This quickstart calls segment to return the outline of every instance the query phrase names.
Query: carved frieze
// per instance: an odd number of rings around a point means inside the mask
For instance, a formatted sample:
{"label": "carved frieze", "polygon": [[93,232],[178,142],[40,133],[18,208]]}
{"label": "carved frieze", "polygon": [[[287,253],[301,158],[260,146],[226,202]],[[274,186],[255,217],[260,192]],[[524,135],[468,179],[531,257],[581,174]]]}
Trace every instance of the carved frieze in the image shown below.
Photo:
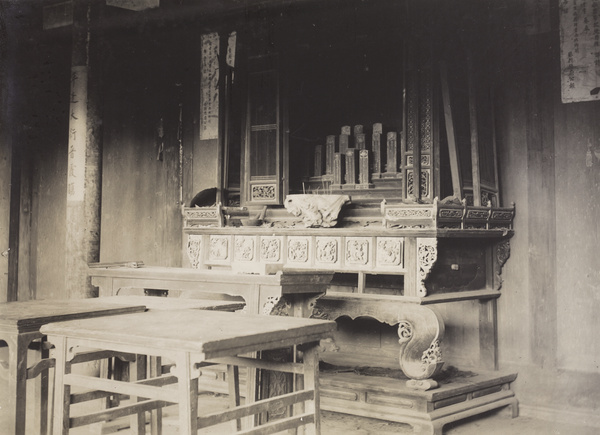
{"label": "carved frieze", "polygon": [[[430,169],[424,169],[421,171],[420,182],[420,197],[425,198],[430,196]],[[414,184],[414,171],[408,169],[407,174],[407,194],[410,196],[416,196],[416,193]]]}
{"label": "carved frieze", "polygon": [[324,265],[334,265],[339,263],[340,239],[331,237],[316,237],[316,249],[315,253],[316,261]]}
{"label": "carved frieze", "polygon": [[282,242],[283,238],[279,236],[274,236],[272,237],[261,237],[260,246],[260,257],[261,261],[272,262],[278,262],[281,260]]}
{"label": "carved frieze", "polygon": [[[431,166],[431,159],[430,155],[426,154],[425,155],[421,155],[420,160],[422,168],[424,166]],[[406,160],[407,167],[408,166],[413,166],[413,155],[407,155]]]}
{"label": "carved frieze", "polygon": [[229,236],[211,235],[210,238],[209,256],[209,260],[214,261],[224,261],[229,260],[229,248],[230,238]]}
{"label": "carved frieze", "polygon": [[218,217],[218,213],[216,208],[212,207],[198,207],[187,210],[186,215],[187,219],[197,219],[216,218]]}
{"label": "carved frieze", "polygon": [[388,228],[395,228],[399,229],[412,228],[428,228],[435,227],[435,218],[436,218],[434,206],[429,204],[425,205],[392,205],[382,204],[383,218],[383,225]]}
{"label": "carved frieze", "polygon": [[251,236],[236,236],[235,240],[234,255],[234,259],[237,261],[253,261],[255,258],[255,237]]}
{"label": "carved frieze", "polygon": [[290,236],[288,239],[287,260],[288,263],[294,263],[307,264],[309,263],[310,255],[309,249],[310,245],[310,239],[307,237],[294,237]]}
{"label": "carved frieze", "polygon": [[184,228],[188,229],[195,228],[222,227],[222,216],[220,203],[214,206],[200,207],[187,207],[183,209],[184,221]]}
{"label": "carved frieze", "polygon": [[276,184],[253,184],[251,187],[251,201],[276,201]]}
{"label": "carved frieze", "polygon": [[346,264],[353,266],[365,266],[371,264],[371,238],[367,237],[346,237]]}
{"label": "carved frieze", "polygon": [[377,240],[376,260],[377,266],[386,268],[391,267],[398,267],[402,265],[403,261],[403,239],[394,237],[379,237]]}

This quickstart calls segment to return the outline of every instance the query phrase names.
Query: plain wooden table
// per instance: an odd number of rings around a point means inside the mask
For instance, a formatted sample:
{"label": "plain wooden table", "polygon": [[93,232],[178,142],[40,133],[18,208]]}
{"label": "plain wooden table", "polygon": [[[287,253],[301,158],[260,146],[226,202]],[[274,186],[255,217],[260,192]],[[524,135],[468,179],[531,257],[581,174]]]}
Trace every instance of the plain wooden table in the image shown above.
{"label": "plain wooden table", "polygon": [[[245,308],[245,303],[236,301],[218,300],[190,298],[172,297],[164,297],[133,295],[124,295],[122,296],[108,296],[100,298],[104,301],[117,304],[133,305],[140,304],[145,305],[147,310],[170,310],[193,309],[228,311],[237,311]],[[150,357],[146,365],[139,361],[135,364],[129,366],[129,376],[133,379],[140,380],[145,378],[146,376],[155,377],[162,373],[163,368],[161,358],[157,357]],[[156,435],[160,433],[158,428],[162,427],[162,414],[161,409],[156,409],[151,412],[151,431],[152,435]],[[135,428],[143,427],[145,421],[141,419],[134,419],[130,422],[132,431],[138,430]],[[104,374],[109,375],[105,370]],[[117,363],[116,358],[114,363]]]}
{"label": "plain wooden table", "polygon": [[144,305],[147,310],[167,310],[190,309],[212,310],[225,311],[235,311],[243,309],[245,305],[243,302],[222,300],[201,299],[191,298],[163,297],[134,295],[124,295],[122,296],[110,296],[98,298],[103,301],[111,304],[128,305]]}
{"label": "plain wooden table", "polygon": [[[172,311],[158,310],[112,317],[110,322],[94,319],[53,323],[42,326],[42,332],[50,336],[56,347],[56,362],[53,434],[69,433],[69,427],[77,427],[108,419],[115,416],[138,414],[173,403],[179,403],[179,434],[195,434],[197,429],[266,412],[276,406],[305,405],[301,414],[269,422],[244,433],[265,434],[306,425],[307,432],[319,434],[320,430],[318,380],[318,351],[319,340],[330,337],[336,328],[336,322],[292,317],[265,316],[227,312],[192,310]],[[280,396],[245,404],[219,413],[198,417],[197,403],[198,379],[203,365],[209,363],[222,363],[230,365],[269,369],[303,375],[304,389]],[[166,379],[153,379],[135,382],[124,382],[78,375],[69,373],[69,361],[75,356],[71,349],[122,351],[145,355],[165,357],[175,362],[175,367],[169,376],[176,377],[177,389],[161,388]],[[120,393],[148,400],[70,419],[69,399],[71,386],[76,386]],[[238,356],[264,350],[288,347],[298,345],[303,353],[302,363],[287,362],[279,363]]]}
{"label": "plain wooden table", "polygon": [[[47,417],[48,374],[47,369],[52,366],[52,360],[48,359],[48,351],[44,346],[46,338],[39,330],[44,325],[51,322],[112,315],[138,312],[146,310],[143,304],[117,304],[106,302],[96,299],[80,299],[78,300],[37,300],[17,302],[0,303],[0,339],[6,342],[8,346],[8,363],[9,367],[8,380],[8,421],[11,426],[6,429],[6,433],[20,435],[25,434],[26,413],[26,391],[27,379],[34,378],[41,374],[42,381],[40,405],[40,433],[46,433]],[[27,351],[33,341],[40,338],[41,362],[30,367],[27,358]]]}
{"label": "plain wooden table", "polygon": [[233,272],[229,270],[214,270],[167,267],[144,266],[136,268],[128,267],[89,268],[88,273],[93,285],[97,286],[101,297],[118,295],[122,289],[136,288],[168,290],[170,294],[217,294],[235,296],[240,296],[245,300],[247,312],[253,314],[272,314],[280,298],[287,298],[291,305],[289,315],[309,317],[312,312],[312,302],[325,293],[334,273],[329,271],[284,270],[272,275],[247,274]]}

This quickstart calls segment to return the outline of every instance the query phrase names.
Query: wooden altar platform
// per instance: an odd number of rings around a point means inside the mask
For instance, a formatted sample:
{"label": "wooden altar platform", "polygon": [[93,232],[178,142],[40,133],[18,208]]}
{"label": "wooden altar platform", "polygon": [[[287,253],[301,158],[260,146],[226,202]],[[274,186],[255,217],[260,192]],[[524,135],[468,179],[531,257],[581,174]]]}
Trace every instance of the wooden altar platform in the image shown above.
{"label": "wooden altar platform", "polygon": [[358,370],[347,371],[342,368],[332,368],[321,370],[320,382],[321,388],[321,406],[323,410],[407,424],[411,426],[416,434],[441,435],[446,424],[484,413],[491,410],[508,406],[512,407],[512,417],[518,416],[518,402],[509,384],[518,376],[514,373],[488,372],[460,372],[454,369],[447,373],[437,389],[424,391],[407,387],[406,382],[408,378],[400,376],[393,377],[363,373]]}

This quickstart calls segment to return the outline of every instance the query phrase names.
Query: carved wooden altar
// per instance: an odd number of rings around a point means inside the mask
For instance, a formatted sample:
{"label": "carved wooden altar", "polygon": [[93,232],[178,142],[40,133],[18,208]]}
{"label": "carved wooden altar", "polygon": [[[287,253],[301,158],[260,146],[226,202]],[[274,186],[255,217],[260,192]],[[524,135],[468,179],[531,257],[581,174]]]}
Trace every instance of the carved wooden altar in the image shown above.
{"label": "carved wooden altar", "polygon": [[[337,375],[324,375],[323,408],[340,411],[348,409],[365,416],[376,415],[426,428],[432,434],[457,415],[438,410],[451,404],[463,415],[472,415],[509,404],[516,410],[516,401],[509,385],[516,375],[493,375],[497,366],[496,343],[496,300],[500,295],[502,269],[510,254],[509,238],[513,235],[512,224],[515,207],[472,206],[455,202],[442,203],[437,200],[430,204],[387,204],[384,200],[378,208],[360,209],[343,207],[337,227],[308,228],[301,213],[289,213],[283,210],[269,210],[261,226],[200,226],[193,218],[194,209],[184,209],[188,261],[193,268],[236,269],[259,273],[272,269],[299,269],[307,273],[327,271],[357,274],[356,291],[351,293],[330,291],[316,301],[311,316],[334,320],[342,316],[355,318],[367,316],[398,328],[398,365],[409,380],[405,382],[393,381],[401,389],[379,392],[382,402],[363,402],[349,381],[336,384]],[[435,309],[435,305],[465,300],[480,300],[480,326],[481,368],[493,373],[482,374],[481,380],[470,386],[471,394],[453,393],[451,388],[435,381],[445,363],[440,348],[445,332],[444,322]],[[367,275],[390,275],[398,277],[398,287],[394,294],[377,294],[365,291]],[[399,391],[414,398],[407,412],[395,407],[393,413],[388,402],[398,401]],[[365,394],[373,394],[369,381],[353,379],[365,388]],[[434,392],[441,388],[444,393],[440,395]]]}
{"label": "carved wooden altar", "polygon": [[[500,200],[493,109],[483,58],[456,39],[454,29],[438,41],[432,40],[445,16],[436,24],[427,5],[404,9],[404,2],[352,2],[350,15],[334,7],[309,8],[297,17],[276,8],[249,15],[243,43],[236,57],[243,60],[235,68],[238,103],[227,106],[220,126],[228,133],[221,138],[230,160],[219,162],[228,178],[217,181],[222,195],[214,208],[183,208],[184,265],[197,269],[222,269],[265,275],[281,269],[296,269],[309,273],[327,271],[356,277],[351,291],[331,286],[316,302],[311,315],[328,319],[370,317],[398,329],[398,366],[409,379],[384,390],[370,380],[354,378],[339,383],[325,374],[322,408],[409,423],[437,434],[446,422],[516,402],[509,386],[514,377],[497,374],[496,300],[500,295],[502,269],[509,256],[515,206],[504,207]],[[444,360],[440,347],[446,329],[435,305],[478,300],[480,368],[493,371],[468,386],[454,387],[437,383]],[[368,284],[381,275],[394,277],[394,289],[379,292]],[[226,196],[234,186],[240,194]],[[239,175],[228,171],[239,166]],[[220,100],[229,105],[228,94]]]}

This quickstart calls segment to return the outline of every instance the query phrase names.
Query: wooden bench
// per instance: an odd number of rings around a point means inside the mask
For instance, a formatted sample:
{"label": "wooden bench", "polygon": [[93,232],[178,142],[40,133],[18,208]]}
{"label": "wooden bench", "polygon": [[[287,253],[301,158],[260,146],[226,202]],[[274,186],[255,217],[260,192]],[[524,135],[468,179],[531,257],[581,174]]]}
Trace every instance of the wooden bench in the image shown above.
{"label": "wooden bench", "polygon": [[[142,413],[174,403],[178,403],[180,434],[195,434],[197,429],[264,413],[279,407],[293,407],[299,414],[268,422],[243,433],[252,434],[265,434],[305,426],[308,433],[320,434],[318,371],[318,340],[331,337],[336,327],[335,322],[291,317],[270,317],[266,322],[264,316],[225,312],[192,310],[176,311],[156,310],[143,313],[115,316],[107,323],[98,318],[46,324],[41,331],[51,337],[56,347],[55,406],[54,434],[69,433],[69,428],[86,425],[118,416],[132,415],[139,420]],[[232,397],[232,409],[198,417],[197,401],[198,381],[204,366],[209,363],[224,363],[233,367],[242,366],[286,372],[303,376],[303,390],[240,405],[236,393]],[[75,356],[71,349],[86,351],[90,349],[133,352],[137,354],[165,357],[175,362],[174,373],[143,381],[127,382],[70,374],[69,363]],[[139,402],[82,416],[71,418],[69,400],[71,385],[131,395],[138,398]],[[299,345],[303,353],[302,363],[265,361],[241,356],[250,353]],[[232,391],[239,391],[238,377],[232,376]],[[177,382],[177,390],[160,386]]]}

